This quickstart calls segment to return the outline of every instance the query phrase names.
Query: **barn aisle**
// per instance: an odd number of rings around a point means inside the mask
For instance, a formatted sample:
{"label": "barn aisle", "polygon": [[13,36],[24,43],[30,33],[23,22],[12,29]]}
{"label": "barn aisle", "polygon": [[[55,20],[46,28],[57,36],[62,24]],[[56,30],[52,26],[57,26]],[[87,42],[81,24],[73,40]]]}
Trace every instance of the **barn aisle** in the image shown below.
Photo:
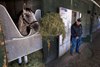
{"label": "barn aisle", "polygon": [[100,67],[100,44],[99,46],[100,42],[100,35],[99,37],[100,33],[100,32],[97,32],[98,35],[94,38],[96,39],[93,39],[92,43],[83,43],[80,48],[81,52],[81,54],[74,53],[74,54],[72,57],[69,52],[69,51],[63,56],[60,58],[46,65],[46,67]]}

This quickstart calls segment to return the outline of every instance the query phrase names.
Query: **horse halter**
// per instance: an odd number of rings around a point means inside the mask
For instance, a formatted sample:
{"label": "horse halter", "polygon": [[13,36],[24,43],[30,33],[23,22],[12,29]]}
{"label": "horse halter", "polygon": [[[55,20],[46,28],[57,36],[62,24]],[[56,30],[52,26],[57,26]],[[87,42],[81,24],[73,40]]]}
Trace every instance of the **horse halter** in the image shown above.
{"label": "horse halter", "polygon": [[23,21],[24,20],[28,25],[27,26],[29,27],[33,24],[37,22],[39,21],[34,21],[31,23],[28,22],[23,16],[22,14]]}

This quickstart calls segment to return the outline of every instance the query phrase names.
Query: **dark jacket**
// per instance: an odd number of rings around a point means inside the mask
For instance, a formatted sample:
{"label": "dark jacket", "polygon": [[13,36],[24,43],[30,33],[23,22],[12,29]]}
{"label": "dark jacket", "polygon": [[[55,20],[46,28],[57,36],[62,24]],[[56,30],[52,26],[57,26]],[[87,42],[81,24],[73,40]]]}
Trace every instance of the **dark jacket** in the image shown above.
{"label": "dark jacket", "polygon": [[82,25],[80,23],[79,27],[75,22],[71,27],[71,37],[78,37],[76,36],[80,37],[82,34]]}

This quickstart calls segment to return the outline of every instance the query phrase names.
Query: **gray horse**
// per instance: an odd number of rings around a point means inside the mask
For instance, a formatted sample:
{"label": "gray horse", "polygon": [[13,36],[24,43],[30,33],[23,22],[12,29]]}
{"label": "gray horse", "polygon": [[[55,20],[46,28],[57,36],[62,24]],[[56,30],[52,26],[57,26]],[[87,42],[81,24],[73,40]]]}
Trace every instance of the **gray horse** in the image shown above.
{"label": "gray horse", "polygon": [[33,28],[34,32],[37,32],[39,29],[39,22],[38,24],[36,17],[35,19],[35,15],[30,8],[24,8],[22,13],[19,18],[18,24],[18,28],[20,32],[23,36],[27,36],[29,33],[31,28],[32,30]]}
{"label": "gray horse", "polygon": [[[35,34],[39,29],[39,24],[36,19],[35,16],[35,15],[30,8],[24,8],[23,11],[19,17],[18,24],[18,28],[20,32],[23,36],[27,36],[30,32],[31,29],[33,29]],[[28,63],[28,59],[27,56],[24,56],[24,59],[25,63]],[[19,57],[18,62],[20,65],[22,63],[22,59],[23,58]]]}

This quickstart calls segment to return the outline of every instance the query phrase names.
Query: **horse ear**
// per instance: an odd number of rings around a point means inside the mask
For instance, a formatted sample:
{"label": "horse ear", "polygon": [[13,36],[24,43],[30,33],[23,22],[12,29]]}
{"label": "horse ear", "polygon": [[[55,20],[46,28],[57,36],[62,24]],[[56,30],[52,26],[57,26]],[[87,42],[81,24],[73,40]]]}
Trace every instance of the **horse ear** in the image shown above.
{"label": "horse ear", "polygon": [[26,5],[26,4],[25,2],[23,5],[23,13],[27,12],[25,11]]}
{"label": "horse ear", "polygon": [[26,7],[26,3],[23,4],[23,9],[27,8]]}

